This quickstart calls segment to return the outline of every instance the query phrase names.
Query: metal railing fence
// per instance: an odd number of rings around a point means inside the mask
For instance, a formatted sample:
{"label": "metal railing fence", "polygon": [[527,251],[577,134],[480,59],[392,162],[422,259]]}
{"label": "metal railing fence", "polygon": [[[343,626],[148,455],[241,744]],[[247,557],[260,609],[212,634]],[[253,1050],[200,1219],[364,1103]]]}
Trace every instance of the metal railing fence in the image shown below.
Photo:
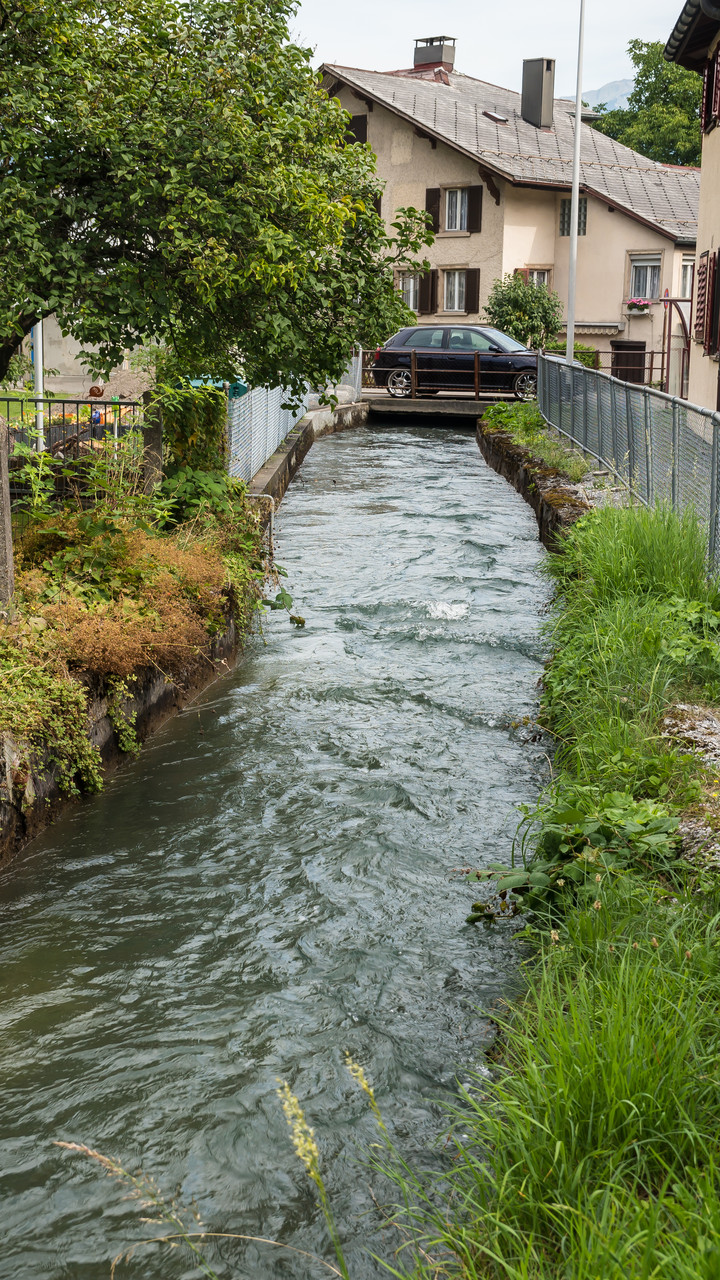
{"label": "metal railing fence", "polygon": [[714,564],[720,556],[718,512],[720,449],[720,414],[648,387],[622,381],[602,372],[564,363],[561,359],[541,356],[538,362],[538,405],[545,420],[616,474],[643,503],[650,504],[658,500],[669,503],[677,512],[692,507],[708,533],[709,556]]}
{"label": "metal railing fence", "polygon": [[75,459],[91,451],[108,434],[118,438],[143,426],[144,405],[134,401],[106,400],[98,398],[39,397],[0,395],[0,415],[7,421],[9,429],[9,450],[12,455],[15,442],[30,445],[37,450],[44,450],[61,459]]}

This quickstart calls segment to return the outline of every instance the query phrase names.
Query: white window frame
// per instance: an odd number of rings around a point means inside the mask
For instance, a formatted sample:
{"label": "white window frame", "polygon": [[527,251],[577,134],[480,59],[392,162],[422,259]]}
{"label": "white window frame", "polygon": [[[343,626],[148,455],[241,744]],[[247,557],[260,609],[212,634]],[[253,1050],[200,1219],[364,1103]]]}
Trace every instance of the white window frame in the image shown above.
{"label": "white window frame", "polygon": [[413,311],[418,312],[419,304],[419,296],[420,278],[419,273],[402,272],[399,278],[399,290],[404,301]]}
{"label": "white window frame", "polygon": [[[551,268],[540,268],[530,267],[525,270],[527,270],[527,277],[528,283],[545,286],[549,292],[551,283]],[[539,281],[537,278],[539,276],[545,277]]]}
{"label": "white window frame", "polygon": [[[660,254],[633,254],[630,259],[630,281],[629,298],[640,298],[646,301],[656,301],[660,296],[662,269],[662,258]],[[656,291],[652,287],[653,281],[656,281]],[[641,282],[645,283],[645,288],[640,287]],[[641,273],[646,272],[644,280]]]}
{"label": "white window frame", "polygon": [[444,271],[443,288],[443,303],[445,312],[466,313],[465,299],[466,295],[466,268],[462,269],[452,269]]}
{"label": "white window frame", "polygon": [[[680,286],[680,297],[689,300],[692,296],[692,292],[694,277],[695,259],[690,257],[682,259]],[[686,280],[689,280],[689,287],[686,286]]]}
{"label": "white window frame", "polygon": [[468,231],[468,187],[453,187],[445,189],[445,231]]}

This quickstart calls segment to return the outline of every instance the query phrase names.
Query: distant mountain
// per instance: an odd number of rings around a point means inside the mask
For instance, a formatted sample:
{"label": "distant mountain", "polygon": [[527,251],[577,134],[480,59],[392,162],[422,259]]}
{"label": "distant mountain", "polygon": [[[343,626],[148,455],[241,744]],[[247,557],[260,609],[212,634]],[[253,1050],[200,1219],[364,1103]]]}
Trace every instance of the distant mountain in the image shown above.
{"label": "distant mountain", "polygon": [[607,83],[597,90],[591,91],[583,91],[583,98],[592,109],[603,102],[609,109],[627,108],[628,94],[632,91],[634,82],[631,78]]}

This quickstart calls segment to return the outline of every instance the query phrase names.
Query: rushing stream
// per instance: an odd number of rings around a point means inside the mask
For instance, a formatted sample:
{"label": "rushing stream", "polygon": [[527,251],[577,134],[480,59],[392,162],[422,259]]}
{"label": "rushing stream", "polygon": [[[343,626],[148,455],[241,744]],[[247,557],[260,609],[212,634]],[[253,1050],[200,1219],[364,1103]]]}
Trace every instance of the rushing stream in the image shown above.
{"label": "rushing stream", "polygon": [[[95,1163],[58,1151],[53,1140],[84,1142],[156,1177],[166,1191],[194,1199],[208,1229],[264,1236],[333,1257],[311,1188],[292,1151],[276,1092],[276,1077],[288,1080],[314,1124],[354,1280],[381,1275],[367,1249],[389,1256],[398,1242],[374,1210],[363,1152],[376,1134],[364,1100],[342,1066],[346,1049],[365,1065],[399,1149],[419,1166],[430,1163],[444,1122],[436,1101],[478,1057],[490,1033],[483,1012],[514,983],[517,955],[507,931],[464,926],[473,892],[454,869],[508,857],[516,804],[534,799],[543,765],[541,749],[511,724],[533,710],[540,664],[541,551],[533,515],[508,484],[484,465],[471,433],[375,428],[329,437],[315,445],[284,501],[277,522],[277,554],[305,630],[273,613],[234,671],[146,745],[141,757],[41,837],[0,874],[0,1198],[3,1221],[1,1280],[102,1280],[113,1256],[155,1228],[138,1224],[138,1210]],[[328,1273],[299,1255],[264,1245],[226,1242],[207,1255],[222,1278],[310,1280]],[[116,1275],[166,1280],[198,1275],[183,1252],[151,1245]]]}

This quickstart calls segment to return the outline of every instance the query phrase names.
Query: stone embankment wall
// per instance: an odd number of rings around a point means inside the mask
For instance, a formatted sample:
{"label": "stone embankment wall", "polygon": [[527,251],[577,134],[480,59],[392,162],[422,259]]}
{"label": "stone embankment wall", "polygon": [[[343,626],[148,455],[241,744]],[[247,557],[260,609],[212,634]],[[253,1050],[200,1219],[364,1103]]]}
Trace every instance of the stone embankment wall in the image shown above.
{"label": "stone embankment wall", "polygon": [[572,524],[591,508],[584,487],[574,484],[561,472],[534,458],[530,452],[517,444],[507,432],[486,427],[480,418],[477,425],[478,445],[485,460],[493,469],[509,481],[534,510],[538,523],[540,541],[550,550],[554,549],[558,532]]}
{"label": "stone embankment wall", "polygon": [[[50,751],[37,760],[28,744],[7,734],[0,735],[2,753],[0,780],[0,864],[8,859],[50,823],[72,802],[60,787],[58,766],[52,762]],[[237,651],[239,638],[234,620],[230,619],[226,631],[195,656],[176,680],[168,680],[154,668],[137,671],[131,696],[124,701],[122,708],[126,722],[133,725],[137,741],[142,742],[191,701],[205,687],[229,669]],[[104,772],[109,773],[130,757],[120,746],[115,712],[111,712],[107,688],[99,683],[89,688],[87,734],[90,741],[99,751]],[[34,760],[32,768],[27,767],[27,759]]]}

